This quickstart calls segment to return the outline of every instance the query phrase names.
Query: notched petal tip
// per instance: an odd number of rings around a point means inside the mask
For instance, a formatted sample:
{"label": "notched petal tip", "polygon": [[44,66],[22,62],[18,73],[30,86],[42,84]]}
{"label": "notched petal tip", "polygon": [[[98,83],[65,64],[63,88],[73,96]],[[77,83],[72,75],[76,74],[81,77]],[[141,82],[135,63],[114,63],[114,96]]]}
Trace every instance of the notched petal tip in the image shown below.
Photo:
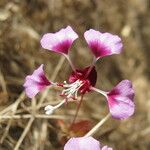
{"label": "notched petal tip", "polygon": [[69,26],[66,26],[68,27],[62,29],[55,33],[48,33],[44,35],[43,36],[41,40],[41,46],[45,49],[47,49],[55,52],[64,54],[68,54],[69,49],[74,41],[78,38],[78,36],[76,32]]}
{"label": "notched petal tip", "polygon": [[87,31],[84,34],[85,39],[87,42],[92,52],[96,58],[97,59],[101,58],[102,57],[114,54],[118,54],[121,53],[123,44],[122,43],[121,38],[119,36],[108,33],[102,33],[98,31],[91,29]]}

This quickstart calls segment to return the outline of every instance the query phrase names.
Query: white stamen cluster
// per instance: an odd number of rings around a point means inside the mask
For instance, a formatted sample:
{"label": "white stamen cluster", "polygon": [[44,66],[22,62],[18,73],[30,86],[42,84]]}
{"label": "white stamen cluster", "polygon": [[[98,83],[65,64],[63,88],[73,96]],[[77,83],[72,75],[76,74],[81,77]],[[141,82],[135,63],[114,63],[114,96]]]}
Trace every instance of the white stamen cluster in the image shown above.
{"label": "white stamen cluster", "polygon": [[62,91],[61,95],[65,95],[67,99],[68,98],[72,98],[77,99],[78,95],[78,92],[81,87],[83,84],[84,83],[80,80],[79,80],[75,81],[75,82],[71,84],[67,84],[67,83],[65,80],[64,83],[63,87],[66,88]]}
{"label": "white stamen cluster", "polygon": [[75,81],[75,82],[71,84],[67,84],[67,83],[65,80],[64,83],[63,87],[66,88],[62,91],[61,95],[64,95],[65,97],[65,99],[60,102],[60,103],[55,106],[49,105],[45,107],[45,114],[50,115],[54,112],[54,110],[58,108],[66,102],[66,100],[70,98],[77,99],[78,95],[78,91],[83,84],[84,83],[80,80],[79,80]]}

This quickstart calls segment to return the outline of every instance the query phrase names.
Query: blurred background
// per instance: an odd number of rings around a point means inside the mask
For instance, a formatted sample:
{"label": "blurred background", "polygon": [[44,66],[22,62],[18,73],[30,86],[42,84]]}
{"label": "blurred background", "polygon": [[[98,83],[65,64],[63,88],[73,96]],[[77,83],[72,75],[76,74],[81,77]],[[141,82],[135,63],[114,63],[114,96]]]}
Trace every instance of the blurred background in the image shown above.
{"label": "blurred background", "polygon": [[[48,103],[54,104],[61,100],[59,93],[59,89],[54,89],[37,96],[35,100],[31,101],[24,95],[22,86],[26,75],[31,74],[42,62],[45,66],[45,70],[48,77],[56,81],[63,81],[67,79],[71,71],[70,67],[65,59],[59,55],[42,49],[40,45],[40,39],[42,35],[48,32],[55,32],[69,25],[78,33],[80,37],[74,44],[70,52],[70,56],[75,65],[79,68],[83,68],[91,64],[92,60],[92,55],[83,37],[84,32],[91,28],[104,32],[108,32],[119,35],[123,39],[124,49],[121,55],[115,55],[101,59],[97,62],[96,67],[98,74],[98,78],[96,87],[105,90],[109,90],[123,79],[127,79],[132,80],[136,95],[135,98],[136,107],[135,114],[127,120],[119,121],[111,118],[108,122],[104,124],[94,137],[103,143],[112,147],[116,150],[149,150],[150,148],[150,58],[150,8],[150,0],[58,0],[0,0],[0,150],[10,150],[14,149],[25,150],[57,150],[62,149],[63,139],[72,135],[69,133],[65,136],[66,124],[72,119],[65,119],[68,117],[72,118],[77,106],[72,104],[66,107],[64,106],[54,114],[60,117],[52,119],[44,115],[43,107]],[[84,97],[88,100],[83,103],[78,118],[88,118],[94,125],[109,112],[105,99],[98,94],[91,93]]]}

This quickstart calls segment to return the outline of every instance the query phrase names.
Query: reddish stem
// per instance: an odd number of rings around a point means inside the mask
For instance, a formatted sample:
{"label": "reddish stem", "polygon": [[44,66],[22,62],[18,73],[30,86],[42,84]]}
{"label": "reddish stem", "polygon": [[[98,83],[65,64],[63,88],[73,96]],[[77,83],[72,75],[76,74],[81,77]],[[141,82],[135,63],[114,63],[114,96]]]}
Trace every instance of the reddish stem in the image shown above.
{"label": "reddish stem", "polygon": [[88,70],[85,76],[86,79],[92,70],[94,66],[95,67],[96,60],[95,56],[93,59],[93,63],[92,64]]}
{"label": "reddish stem", "polygon": [[81,98],[77,107],[76,112],[70,127],[74,124],[78,115],[79,111],[80,108],[83,100],[83,96],[84,96],[82,93]]}
{"label": "reddish stem", "polygon": [[93,64],[91,67],[90,65],[90,67],[85,75],[85,79],[88,77],[94,66]]}

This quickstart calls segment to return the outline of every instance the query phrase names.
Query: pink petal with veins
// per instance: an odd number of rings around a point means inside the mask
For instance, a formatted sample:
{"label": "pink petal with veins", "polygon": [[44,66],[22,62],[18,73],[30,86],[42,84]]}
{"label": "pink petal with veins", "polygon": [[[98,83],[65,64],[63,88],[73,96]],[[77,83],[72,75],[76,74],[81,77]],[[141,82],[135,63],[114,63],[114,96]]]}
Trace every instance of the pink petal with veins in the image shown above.
{"label": "pink petal with veins", "polygon": [[32,75],[28,75],[25,79],[25,81],[24,85],[23,85],[25,89],[25,93],[26,93],[28,97],[33,98],[36,94],[42,90],[47,86],[51,84],[50,80],[49,82],[48,80],[44,74],[43,67],[43,63],[39,68],[34,71]]}
{"label": "pink petal with veins", "polygon": [[64,54],[68,54],[69,49],[74,41],[75,40],[78,38],[77,32],[76,34],[70,26],[66,26],[68,27],[62,29],[59,31],[55,33],[48,33],[43,36],[41,40],[41,46],[45,49],[47,49],[55,52]]}
{"label": "pink petal with veins", "polygon": [[134,91],[132,87],[132,83],[128,80],[124,80],[122,81],[112,90],[107,94],[108,103],[110,111],[110,112],[114,118],[121,119],[125,119],[131,116],[132,115],[133,115],[135,109],[135,105],[133,100],[134,98]]}
{"label": "pink petal with veins", "polygon": [[98,31],[91,29],[87,31],[84,34],[84,36],[92,52],[96,58],[97,59],[101,58],[102,57],[114,54],[118,54],[121,53],[122,49],[122,45],[123,47],[121,40],[119,36],[110,34],[111,33],[102,33]]}

